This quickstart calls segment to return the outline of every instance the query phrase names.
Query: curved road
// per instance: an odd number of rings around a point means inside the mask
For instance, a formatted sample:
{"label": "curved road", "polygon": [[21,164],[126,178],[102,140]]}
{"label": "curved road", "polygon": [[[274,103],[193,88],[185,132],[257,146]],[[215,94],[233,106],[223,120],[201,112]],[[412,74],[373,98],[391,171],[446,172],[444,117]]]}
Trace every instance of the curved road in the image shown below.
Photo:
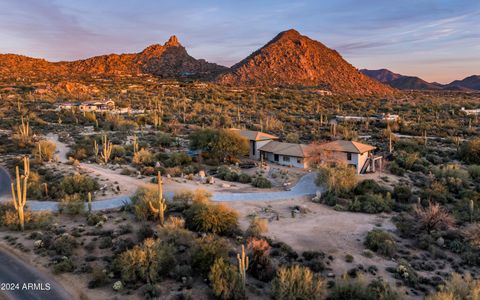
{"label": "curved road", "polygon": [[3,295],[5,299],[20,300],[40,300],[44,299],[55,300],[64,300],[73,299],[58,283],[43,273],[14,256],[5,251],[0,246],[0,298],[1,300]]}
{"label": "curved road", "polygon": [[[322,189],[315,185],[316,173],[310,173],[303,176],[295,186],[290,191],[270,192],[233,193],[214,193],[212,196],[212,201],[222,202],[243,201],[274,201],[292,199],[310,195],[314,195]],[[109,199],[99,200],[92,202],[92,210],[98,211],[112,209],[120,207],[126,204],[130,203],[130,196],[126,195],[114,197]],[[44,201],[28,200],[27,204],[30,209],[34,211],[54,211],[58,210],[58,202],[52,201]],[[7,196],[9,196],[10,180],[6,171],[0,167],[0,178],[7,178],[9,179],[0,181],[0,190],[7,189]],[[167,191],[166,197],[170,199],[173,197],[173,193]],[[7,200],[11,197],[4,197],[3,200]],[[2,199],[1,194],[0,195],[0,199]]]}
{"label": "curved road", "polygon": [[10,184],[11,180],[9,173],[2,167],[0,165],[0,199],[2,199],[6,197],[10,197],[11,192],[10,188]]}

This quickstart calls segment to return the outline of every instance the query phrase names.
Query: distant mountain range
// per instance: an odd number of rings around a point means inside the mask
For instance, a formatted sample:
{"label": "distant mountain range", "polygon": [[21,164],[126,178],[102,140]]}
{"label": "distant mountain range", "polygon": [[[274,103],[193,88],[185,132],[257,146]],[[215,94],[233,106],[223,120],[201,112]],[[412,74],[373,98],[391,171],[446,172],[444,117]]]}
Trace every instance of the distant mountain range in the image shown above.
{"label": "distant mountain range", "polygon": [[430,83],[416,76],[407,76],[392,72],[386,69],[373,70],[363,69],[360,72],[378,81],[389,85],[397,89],[404,90],[446,90],[469,91],[473,91],[480,90],[480,75],[473,75],[460,80],[456,80],[448,84],[442,84],[434,82]]}
{"label": "distant mountain range", "polygon": [[165,78],[188,76],[195,76],[213,79],[219,74],[228,70],[228,68],[213,63],[209,63],[201,59],[198,60],[190,56],[185,49],[179,42],[176,36],[172,36],[164,45],[155,44],[148,47],[139,53],[127,54],[113,54],[98,56],[82,60],[67,62],[49,62],[43,59],[39,59],[13,54],[0,54],[0,77],[50,76],[62,76],[66,77],[80,75],[129,75],[146,73]]}

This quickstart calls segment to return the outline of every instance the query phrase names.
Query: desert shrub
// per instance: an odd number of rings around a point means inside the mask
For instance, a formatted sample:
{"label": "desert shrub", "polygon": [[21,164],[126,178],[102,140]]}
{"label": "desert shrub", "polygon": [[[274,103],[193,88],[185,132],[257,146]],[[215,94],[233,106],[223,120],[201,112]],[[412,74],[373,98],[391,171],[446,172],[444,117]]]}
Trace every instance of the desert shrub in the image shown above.
{"label": "desert shrub", "polygon": [[252,177],[249,175],[245,173],[240,173],[238,177],[238,181],[241,183],[250,183],[252,181]]}
{"label": "desert shrub", "polygon": [[338,195],[344,193],[348,193],[356,187],[357,183],[357,178],[355,169],[351,167],[344,163],[337,163],[334,165],[324,164],[320,166],[318,176],[316,181],[317,185],[325,185],[328,191],[332,192]]}
{"label": "desert shrub", "polygon": [[68,272],[73,272],[75,268],[75,266],[71,258],[67,257],[62,257],[60,261],[55,262],[53,265],[53,271],[56,275],[57,274]]}
{"label": "desert shrub", "polygon": [[275,269],[273,265],[269,255],[271,248],[268,242],[264,239],[250,238],[247,244],[247,248],[249,252],[250,261],[249,268],[249,273],[254,277],[262,281],[267,282],[273,279],[275,275]]}
{"label": "desert shrub", "polygon": [[155,233],[151,226],[150,225],[145,223],[141,225],[137,232],[137,237],[139,241],[143,241],[146,239],[151,238],[153,237]]}
{"label": "desert shrub", "polygon": [[476,138],[464,143],[461,147],[460,150],[460,155],[462,159],[466,162],[470,164],[480,164],[480,138]]}
{"label": "desert shrub", "polygon": [[271,188],[272,186],[271,182],[267,179],[265,177],[259,176],[255,178],[251,181],[252,186],[259,188]]}
{"label": "desert shrub", "polygon": [[56,149],[56,145],[52,142],[47,140],[40,140],[35,146],[32,150],[32,155],[37,158],[41,161],[52,161],[54,157]]}
{"label": "desert shrub", "polygon": [[211,267],[217,258],[227,258],[229,246],[226,240],[222,238],[217,238],[212,235],[208,235],[205,237],[197,239],[195,244],[194,249],[192,256],[192,267],[196,270],[205,275],[209,272]]}
{"label": "desert shrub", "polygon": [[238,229],[238,215],[236,211],[222,204],[203,203],[198,201],[195,201],[190,208],[185,211],[186,220],[186,224],[188,228],[195,231],[211,233],[223,235],[232,233]]}
{"label": "desert shrub", "polygon": [[364,300],[399,300],[404,298],[387,283],[380,279],[376,279],[369,283],[366,280],[363,276],[359,276],[353,279],[346,277],[336,281],[327,299],[330,300],[343,300],[347,299]]}
{"label": "desert shrub", "polygon": [[386,198],[379,194],[367,194],[365,195],[357,196],[349,205],[348,209],[351,211],[360,212],[371,213],[390,212],[394,203],[388,193]]}
{"label": "desert shrub", "polygon": [[150,208],[148,203],[157,200],[158,194],[157,189],[150,187],[139,187],[131,198],[131,200],[134,210],[135,215],[138,220],[145,220],[152,219],[153,215]]}
{"label": "desert shrub", "polygon": [[173,250],[171,246],[150,238],[143,241],[143,244],[135,247],[120,254],[115,263],[121,275],[122,280],[128,283],[135,283],[139,281],[149,283],[156,282],[161,276],[165,276],[174,265],[175,263],[175,259],[172,254]]}
{"label": "desert shrub", "polygon": [[91,275],[91,279],[88,283],[88,287],[91,288],[95,288],[99,287],[104,286],[109,282],[108,277],[105,270],[97,266],[95,266],[92,271]]}
{"label": "desert shrub", "polygon": [[356,195],[375,194],[384,194],[387,192],[385,188],[381,187],[375,180],[370,179],[366,179],[358,183],[355,187],[353,191]]}
{"label": "desert shrub", "polygon": [[407,185],[403,184],[399,184],[394,186],[393,195],[392,195],[394,199],[400,202],[404,203],[408,203],[411,196],[412,196],[412,192],[410,187]]}
{"label": "desert shrub", "polygon": [[[47,212],[32,212],[27,207],[24,211],[24,223],[25,229],[40,229],[45,228],[52,222],[51,213]],[[0,203],[0,224],[6,227],[11,230],[20,230],[18,213],[16,211],[12,203]]]}
{"label": "desert shrub", "polygon": [[165,166],[166,167],[170,168],[174,167],[187,165],[191,163],[192,159],[187,153],[183,152],[177,152],[170,154],[170,155],[167,160],[163,162]]}
{"label": "desert shrub", "polygon": [[468,167],[468,171],[472,179],[480,179],[480,165],[472,165]]}
{"label": "desert shrub", "polygon": [[476,223],[468,225],[463,232],[464,235],[466,240],[468,241],[471,246],[475,248],[480,249],[480,224]]}
{"label": "desert shrub", "polygon": [[61,213],[65,213],[69,215],[76,215],[83,214],[85,211],[85,200],[81,199],[81,196],[78,194],[74,194],[72,195],[65,195],[61,201],[58,205],[59,212]]}
{"label": "desert shrub", "polygon": [[112,239],[110,236],[99,237],[99,246],[98,244],[99,249],[104,249],[109,248],[113,246]]}
{"label": "desert shrub", "polygon": [[268,220],[266,219],[256,217],[252,219],[248,228],[246,231],[246,236],[249,237],[258,237],[268,232]]}
{"label": "desert shrub", "polygon": [[209,279],[212,285],[212,288],[215,296],[221,299],[230,300],[245,299],[245,291],[243,285],[242,280],[236,267],[227,262],[223,258],[219,258],[215,260],[215,261],[210,270]]}
{"label": "desert shrub", "polygon": [[297,265],[289,267],[280,267],[277,272],[276,278],[272,281],[272,292],[275,298],[280,300],[301,299],[324,299],[326,287],[325,281],[313,274],[308,268]]}
{"label": "desert shrub", "polygon": [[432,203],[430,202],[428,207],[425,208],[420,206],[415,206],[415,212],[418,222],[420,229],[424,230],[428,233],[431,233],[432,230],[441,229],[445,229],[453,225],[454,221],[447,211],[441,207],[438,203]]}
{"label": "desert shrub", "polygon": [[396,243],[393,237],[388,233],[379,229],[375,229],[370,231],[367,235],[364,243],[367,248],[382,255],[390,257],[394,256],[396,252],[397,248]]}
{"label": "desert shrub", "polygon": [[139,165],[144,165],[148,166],[152,164],[153,162],[153,155],[150,151],[145,149],[142,149],[140,150],[134,154],[132,161],[134,164]]}
{"label": "desert shrub", "polygon": [[236,132],[232,130],[201,129],[191,134],[189,138],[190,140],[190,147],[195,150],[202,150],[203,153],[208,153],[210,157],[222,162],[225,161],[235,161],[240,157],[248,154],[249,148],[248,141]]}
{"label": "desert shrub", "polygon": [[480,299],[480,280],[476,280],[468,273],[463,276],[457,273],[453,273],[451,277],[444,286],[441,287],[439,291],[427,297],[426,300],[446,300],[469,299]]}
{"label": "desert shrub", "polygon": [[398,279],[400,279],[409,286],[412,287],[417,287],[419,283],[419,279],[418,275],[408,262],[402,259],[398,262],[396,269],[395,268],[395,273]]}
{"label": "desert shrub", "polygon": [[63,234],[63,235],[56,237],[53,241],[50,247],[51,250],[55,251],[56,254],[64,256],[70,256],[72,255],[74,250],[78,245],[76,239],[72,236],[68,234]]}
{"label": "desert shrub", "polygon": [[65,176],[60,183],[60,188],[63,193],[68,195],[79,194],[85,197],[89,192],[93,192],[98,190],[99,186],[96,180],[93,179],[86,175],[75,174],[70,176]]}

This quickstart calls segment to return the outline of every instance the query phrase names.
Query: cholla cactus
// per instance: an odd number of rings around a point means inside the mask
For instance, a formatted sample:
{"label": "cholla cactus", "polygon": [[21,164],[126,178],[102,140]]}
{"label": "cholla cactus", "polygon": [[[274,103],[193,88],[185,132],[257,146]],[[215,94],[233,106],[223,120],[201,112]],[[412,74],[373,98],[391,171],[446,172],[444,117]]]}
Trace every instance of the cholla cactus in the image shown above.
{"label": "cholla cactus", "polygon": [[135,135],[133,140],[132,143],[134,154],[138,152],[139,148],[138,139],[137,141],[137,136]]}
{"label": "cholla cactus", "polygon": [[164,217],[167,206],[166,204],[166,200],[163,196],[163,188],[162,184],[163,184],[162,178],[160,174],[160,172],[158,172],[157,179],[158,192],[157,203],[157,207],[154,207],[151,201],[149,203],[150,210],[155,214],[157,214],[159,219],[160,226],[164,227]]}
{"label": "cholla cactus", "polygon": [[18,215],[20,228],[23,232],[24,228],[24,208],[26,204],[26,200],[28,181],[28,173],[24,169],[24,175],[20,176],[19,169],[17,165],[16,170],[16,181],[11,183],[12,201],[14,205],[16,211]]}
{"label": "cholla cactus", "polygon": [[102,138],[103,146],[101,156],[105,164],[107,164],[110,158],[112,152],[113,146],[113,145],[108,139],[107,135],[104,135]]}
{"label": "cholla cactus", "polygon": [[238,266],[240,275],[242,279],[243,284],[244,288],[246,284],[246,271],[248,270],[249,264],[249,258],[245,253],[245,248],[243,244],[242,246],[242,250],[241,254],[237,254]]}

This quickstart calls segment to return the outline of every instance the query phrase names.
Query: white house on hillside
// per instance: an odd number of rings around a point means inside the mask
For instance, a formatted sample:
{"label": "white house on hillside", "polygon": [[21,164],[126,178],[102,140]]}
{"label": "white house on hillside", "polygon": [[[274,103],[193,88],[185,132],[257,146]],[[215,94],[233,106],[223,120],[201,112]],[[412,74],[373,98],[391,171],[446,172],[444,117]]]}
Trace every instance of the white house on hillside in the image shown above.
{"label": "white house on hillside", "polygon": [[324,160],[342,161],[355,168],[357,174],[362,174],[368,172],[375,172],[377,162],[381,165],[382,156],[374,156],[372,152],[376,147],[354,141],[338,140],[319,145],[319,149],[324,153],[321,154],[325,156]]}
{"label": "white house on hillside", "polygon": [[271,141],[266,144],[258,149],[260,153],[260,157],[267,161],[273,162],[282,165],[295,167],[300,168],[309,168],[308,156],[309,157],[308,145],[301,144],[287,143],[275,141]]}
{"label": "white house on hillside", "polygon": [[241,136],[245,138],[249,141],[249,148],[250,146],[249,156],[251,159],[255,159],[260,160],[260,153],[258,149],[270,142],[274,140],[278,140],[278,137],[263,132],[239,129],[232,128],[231,130],[237,132]]}

